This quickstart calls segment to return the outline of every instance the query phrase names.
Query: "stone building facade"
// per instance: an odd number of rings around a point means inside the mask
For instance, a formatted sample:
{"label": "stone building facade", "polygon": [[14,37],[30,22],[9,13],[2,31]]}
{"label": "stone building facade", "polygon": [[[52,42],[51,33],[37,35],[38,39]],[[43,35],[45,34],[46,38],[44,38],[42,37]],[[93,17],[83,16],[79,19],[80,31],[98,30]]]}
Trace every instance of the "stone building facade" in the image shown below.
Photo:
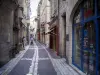
{"label": "stone building facade", "polygon": [[23,33],[26,38],[26,42],[27,40],[26,44],[29,44],[30,36],[29,32],[30,22],[30,11],[31,13],[30,8],[30,0],[24,0],[23,3],[23,10],[24,8],[23,13],[23,21],[22,21],[24,25],[24,33]]}
{"label": "stone building facade", "polygon": [[66,38],[66,14],[67,16],[66,12],[67,6],[66,8],[67,4],[67,1],[65,0],[59,0],[59,11],[58,9],[59,13],[59,43],[60,41],[59,46],[60,46],[59,49],[59,53],[62,57],[66,57],[67,59],[66,52],[66,40],[65,42]]}
{"label": "stone building facade", "polygon": [[[68,64],[78,71],[78,72],[82,74],[79,75],[85,75],[83,74],[90,75],[100,75],[100,60],[99,62],[100,55],[99,57],[100,53],[99,47],[100,43],[98,42],[100,37],[99,30],[100,32],[100,0],[50,0],[51,15],[50,20],[50,28],[49,26],[50,32],[49,30],[50,38],[50,42],[49,47],[55,51],[58,52],[56,53],[62,57],[65,57]],[[42,19],[43,21],[43,17],[39,19]],[[43,8],[41,5],[40,8]],[[42,16],[40,13],[40,17]],[[44,21],[43,24],[45,23]]]}
{"label": "stone building facade", "polygon": [[0,7],[0,66],[4,65],[4,64],[10,60],[9,53],[13,46],[13,39],[12,41],[13,37],[13,25],[14,11],[17,6],[17,2],[14,1],[14,2],[11,0],[4,0],[2,1],[0,0],[1,1],[0,4],[1,2]]}
{"label": "stone building facade", "polygon": [[99,3],[100,1],[98,0],[58,0],[60,1],[59,4],[60,5],[59,12],[59,30],[60,38],[59,40],[61,45],[59,46],[60,48],[59,50],[63,56],[66,56],[67,60],[72,67],[74,64],[74,67],[77,71],[80,70],[80,72],[85,73],[87,75],[99,75],[100,73],[100,62],[98,60],[100,57],[97,55],[100,53],[98,45],[100,44],[98,42],[99,38],[97,37],[100,37],[98,31],[99,33],[100,28],[99,15],[100,14],[99,7],[100,4]]}
{"label": "stone building facade", "polygon": [[25,4],[24,9],[25,9],[27,10],[23,13],[26,13],[26,36],[27,44],[29,44],[30,38],[29,28],[30,26],[30,11],[31,13],[30,4],[30,0],[24,0],[26,1]]}
{"label": "stone building facade", "polygon": [[48,35],[49,29],[50,15],[50,1],[48,0],[41,0],[38,6],[38,28],[37,26],[38,30],[38,33],[39,31],[38,36],[40,37],[38,37],[40,40],[42,42],[48,46],[49,46],[49,33]]}
{"label": "stone building facade", "polygon": [[54,50],[57,54],[58,56],[59,52],[59,32],[58,34],[59,30],[59,24],[58,20],[59,12],[58,13],[59,3],[58,5],[59,1],[60,0],[50,0],[51,11],[50,20],[50,33],[49,31],[50,37],[50,45],[49,43],[50,48]]}
{"label": "stone building facade", "polygon": [[9,0],[0,0],[0,67],[4,65],[6,63],[13,57],[15,57],[15,54],[19,52],[21,50],[22,44],[22,38],[24,35],[25,30],[26,32],[25,27],[25,25],[22,20],[25,19],[25,15],[23,14],[26,14],[22,12],[26,10],[24,10],[24,5],[22,4],[24,4],[26,0],[15,0],[17,1]]}
{"label": "stone building facade", "polygon": [[34,20],[37,22],[37,26],[36,35],[37,38],[36,39],[40,41],[40,13],[41,1],[40,1],[38,5],[37,12],[37,18]]}

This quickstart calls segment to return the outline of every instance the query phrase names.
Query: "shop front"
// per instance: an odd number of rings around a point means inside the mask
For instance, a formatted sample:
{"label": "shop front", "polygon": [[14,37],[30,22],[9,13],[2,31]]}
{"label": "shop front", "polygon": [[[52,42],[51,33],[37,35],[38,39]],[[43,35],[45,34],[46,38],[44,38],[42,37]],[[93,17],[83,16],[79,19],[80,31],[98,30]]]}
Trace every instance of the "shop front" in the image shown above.
{"label": "shop front", "polygon": [[73,39],[72,37],[73,41],[72,56],[72,62],[75,66],[88,75],[100,75],[100,62],[99,58],[100,54],[99,45],[99,33],[100,17],[100,0],[83,0],[83,1],[79,6],[74,15],[73,20]]}
{"label": "shop front", "polygon": [[37,29],[37,40],[41,41],[40,40],[40,29]]}
{"label": "shop front", "polygon": [[56,35],[57,35],[56,32],[56,28],[55,26],[52,30],[51,28],[50,35],[50,48],[54,50],[55,52],[56,50],[56,40],[57,42]]}
{"label": "shop front", "polygon": [[46,44],[45,43],[45,26],[44,21],[41,25],[41,33],[40,31],[41,35],[41,39],[42,43]]}
{"label": "shop front", "polygon": [[49,43],[50,46],[49,47],[55,51],[58,56],[58,47],[59,43],[58,38],[58,27],[57,20],[56,20],[51,24],[50,29],[50,33],[49,31],[50,37],[50,45]]}

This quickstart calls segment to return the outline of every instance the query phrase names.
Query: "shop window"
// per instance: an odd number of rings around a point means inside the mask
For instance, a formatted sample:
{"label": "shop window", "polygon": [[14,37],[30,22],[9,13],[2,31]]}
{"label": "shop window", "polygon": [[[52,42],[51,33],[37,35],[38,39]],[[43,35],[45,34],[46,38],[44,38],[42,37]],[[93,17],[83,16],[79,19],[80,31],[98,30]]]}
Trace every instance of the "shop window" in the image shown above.
{"label": "shop window", "polygon": [[98,2],[98,13],[100,16],[100,0],[98,0],[97,4]]}
{"label": "shop window", "polygon": [[92,22],[87,22],[89,23],[85,23],[84,28],[84,48],[87,49],[91,49],[93,46],[95,49],[95,24]]}
{"label": "shop window", "polygon": [[[99,43],[99,55],[98,53],[99,57],[99,61],[98,59],[99,67],[98,72],[99,74],[97,75],[100,75],[100,41]],[[98,23],[99,35],[99,39],[100,37],[100,19],[98,19]]]}
{"label": "shop window", "polygon": [[96,49],[95,45],[96,47],[95,41],[96,37],[95,39],[95,33],[96,35],[95,31],[96,33],[95,28],[95,24],[92,22],[87,22],[89,23],[85,23],[84,28],[84,36],[83,37],[84,41],[82,42],[84,42],[83,46],[84,50],[83,51],[83,57],[84,61],[83,64],[83,68],[85,73],[91,75],[95,75],[95,72],[96,68],[95,70],[96,56]]}
{"label": "shop window", "polygon": [[75,14],[74,17],[74,24],[76,24],[80,22],[81,20],[81,14],[80,9],[78,9]]}
{"label": "shop window", "polygon": [[78,65],[80,68],[81,64],[81,25],[77,25],[76,27],[75,25],[74,32],[74,36],[75,34],[74,39],[74,63]]}
{"label": "shop window", "polygon": [[84,8],[84,19],[86,19],[94,15],[94,0],[86,0],[88,1],[84,1],[84,6],[83,4]]}
{"label": "shop window", "polygon": [[[96,62],[96,56],[98,55],[96,53],[97,50],[96,49],[98,49],[96,48],[97,45],[96,45],[96,41],[97,39],[96,39],[96,33],[97,31],[96,31],[96,25],[97,23],[95,24],[96,21],[94,22],[94,20],[97,20],[96,18],[97,18],[97,16],[95,16],[95,12],[96,12],[96,10],[95,10],[95,4],[96,4],[96,2],[93,1],[97,1],[97,4],[99,4],[97,5],[98,7],[97,11],[98,11],[98,14],[100,15],[100,0],[83,0],[84,2],[81,4],[82,5],[81,8],[79,7],[74,16],[73,21],[74,21],[73,23],[74,23],[74,29],[73,29],[73,32],[74,32],[74,38],[73,39],[74,42],[73,42],[74,51],[73,51],[73,61],[75,63],[75,65],[78,65],[80,67],[80,69],[82,69],[82,71],[86,73],[86,75],[96,75],[96,73],[99,73],[97,75],[100,75],[100,60],[99,59],[100,59],[100,48],[98,53],[99,53],[98,56],[99,56],[98,63],[99,63],[99,66],[98,66],[99,68],[98,68],[98,71],[96,71],[96,64],[97,62]],[[98,19],[98,28],[100,28],[100,19]],[[100,39],[100,33],[98,34]],[[95,18],[91,18],[91,17],[95,17]],[[100,46],[100,42],[99,42],[99,46]],[[98,32],[100,32],[100,29],[99,30]],[[91,18],[91,21],[90,21],[90,18]],[[81,20],[81,18],[83,19]],[[83,14],[81,15],[81,14]],[[79,24],[79,23],[81,23]],[[99,39],[98,40],[99,41]]]}

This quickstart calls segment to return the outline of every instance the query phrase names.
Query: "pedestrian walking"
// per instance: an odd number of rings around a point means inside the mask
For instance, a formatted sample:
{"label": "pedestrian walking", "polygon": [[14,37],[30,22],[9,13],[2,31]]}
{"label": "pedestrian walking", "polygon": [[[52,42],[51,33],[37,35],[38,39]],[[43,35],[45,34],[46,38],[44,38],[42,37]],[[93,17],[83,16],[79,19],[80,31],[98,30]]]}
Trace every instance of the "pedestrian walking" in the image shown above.
{"label": "pedestrian walking", "polygon": [[31,44],[32,46],[33,43],[33,37],[30,38]]}
{"label": "pedestrian walking", "polygon": [[26,41],[24,36],[22,39],[22,45],[25,50],[25,43]]}

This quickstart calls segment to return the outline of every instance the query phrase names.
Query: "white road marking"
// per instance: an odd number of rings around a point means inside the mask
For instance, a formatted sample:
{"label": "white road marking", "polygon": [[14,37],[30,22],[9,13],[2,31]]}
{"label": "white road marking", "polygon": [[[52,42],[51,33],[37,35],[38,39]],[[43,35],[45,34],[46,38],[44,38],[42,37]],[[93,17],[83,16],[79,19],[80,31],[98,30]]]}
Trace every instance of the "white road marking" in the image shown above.
{"label": "white road marking", "polygon": [[52,63],[55,70],[57,74],[58,75],[62,75],[58,68],[57,67],[56,65],[55,67],[55,63],[54,65],[53,60],[51,56],[47,50],[43,45],[39,43],[44,49],[48,55]]}
{"label": "white road marking", "polygon": [[36,49],[34,48],[28,48],[31,50]]}
{"label": "white road marking", "polygon": [[28,60],[32,61],[32,58],[23,58],[20,60]]}
{"label": "white road marking", "polygon": [[31,74],[26,74],[29,75],[33,75]]}
{"label": "white road marking", "polygon": [[51,58],[39,58],[39,60],[49,60]]}
{"label": "white road marking", "polygon": [[[66,60],[64,58],[56,59],[52,58],[48,51],[47,52],[46,46],[45,48],[42,44],[40,45],[44,48],[48,55],[52,63],[54,68],[57,73],[57,75],[80,75],[68,65],[66,64]],[[82,75],[83,75],[83,74],[82,73]]]}
{"label": "white road marking", "polygon": [[32,61],[31,65],[29,69],[29,73],[26,75],[37,75],[38,65],[38,48],[35,42],[34,41],[35,48],[36,46],[35,50],[32,60]]}
{"label": "white road marking", "polygon": [[31,65],[29,69],[29,73],[26,75],[33,74],[34,63],[35,61],[36,54],[36,50],[35,48],[34,55],[33,56]]}
{"label": "white road marking", "polygon": [[18,56],[10,61],[9,63],[10,63],[6,69],[1,75],[8,75],[18,63],[20,60],[24,55],[29,48],[29,46],[26,46],[25,50],[24,51],[20,51],[20,55],[19,53]]}
{"label": "white road marking", "polygon": [[36,59],[34,71],[34,75],[37,75],[38,73],[38,61],[39,57],[38,50],[38,45],[37,47],[37,52],[36,50],[37,54],[36,55]]}

